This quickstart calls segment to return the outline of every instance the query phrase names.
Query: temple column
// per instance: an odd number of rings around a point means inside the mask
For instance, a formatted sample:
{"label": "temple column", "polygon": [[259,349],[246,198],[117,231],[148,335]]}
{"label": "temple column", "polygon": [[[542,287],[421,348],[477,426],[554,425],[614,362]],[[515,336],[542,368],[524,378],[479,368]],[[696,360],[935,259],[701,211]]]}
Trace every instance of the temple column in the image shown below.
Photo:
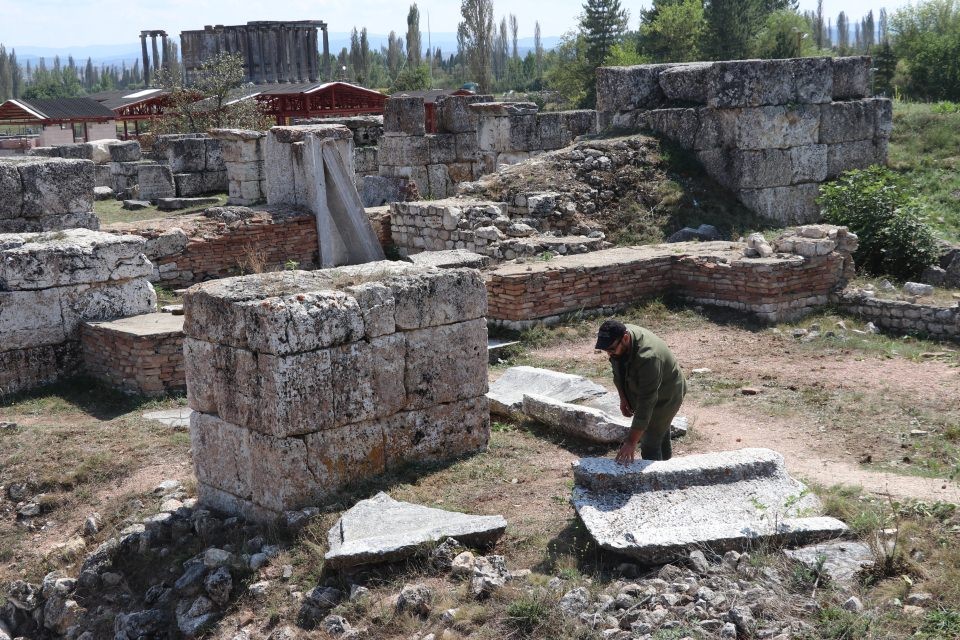
{"label": "temple column", "polygon": [[275,40],[275,62],[277,69],[277,82],[284,83],[287,81],[287,68],[285,60],[285,35],[283,27],[276,27],[273,29]]}
{"label": "temple column", "polygon": [[307,47],[309,82],[316,82],[318,77],[317,48],[317,32],[316,27],[311,27],[308,33],[308,45]]}
{"label": "temple column", "polygon": [[150,87],[150,64],[146,41],[146,32],[141,32],[140,36],[142,49],[143,63],[142,74],[144,79],[145,87]]}
{"label": "temple column", "polygon": [[168,37],[165,31],[161,33],[162,45],[162,64],[163,68],[168,69],[170,62],[168,59]]}
{"label": "temple column", "polygon": [[327,25],[323,23],[322,27],[323,34],[323,64],[324,80],[331,81],[330,57],[329,54],[329,45]]}
{"label": "temple column", "polygon": [[158,49],[157,42],[157,32],[150,32],[151,39],[153,58],[153,71],[156,72],[160,67],[160,62]]}

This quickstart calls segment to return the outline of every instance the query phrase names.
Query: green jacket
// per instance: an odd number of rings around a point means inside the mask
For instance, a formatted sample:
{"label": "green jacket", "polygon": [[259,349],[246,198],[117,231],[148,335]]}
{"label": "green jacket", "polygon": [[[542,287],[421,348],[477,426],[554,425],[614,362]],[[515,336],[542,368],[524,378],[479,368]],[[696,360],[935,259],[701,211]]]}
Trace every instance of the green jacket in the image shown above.
{"label": "green jacket", "polygon": [[615,385],[627,399],[634,413],[631,429],[646,430],[655,408],[671,405],[682,401],[685,391],[685,380],[676,359],[663,340],[650,331],[635,325],[627,324],[626,328],[632,339],[630,351],[619,359],[610,358]]}

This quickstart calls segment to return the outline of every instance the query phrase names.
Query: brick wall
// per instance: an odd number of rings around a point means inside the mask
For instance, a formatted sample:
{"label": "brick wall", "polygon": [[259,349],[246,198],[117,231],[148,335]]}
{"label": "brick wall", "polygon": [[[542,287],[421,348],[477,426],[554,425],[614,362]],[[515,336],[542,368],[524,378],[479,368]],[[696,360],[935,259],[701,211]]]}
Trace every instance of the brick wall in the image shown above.
{"label": "brick wall", "polygon": [[487,280],[489,318],[499,325],[521,329],[537,324],[558,322],[562,315],[583,310],[605,312],[626,306],[649,295],[673,294],[698,303],[727,307],[753,314],[766,321],[778,321],[797,317],[815,306],[825,304],[831,291],[842,282],[848,255],[837,250],[822,256],[779,255],[775,257],[754,259],[743,257],[744,245],[730,242],[683,243],[614,249],[538,262],[506,265],[488,273]]}
{"label": "brick wall", "polygon": [[124,391],[147,396],[155,396],[177,391],[182,391],[186,389],[183,354],[183,316],[155,313],[115,321],[84,323],[81,330],[81,345],[84,368],[88,374]]}
{"label": "brick wall", "polygon": [[942,339],[960,340],[960,306],[955,305],[951,307],[919,304],[906,301],[877,299],[860,289],[853,289],[839,292],[832,301],[846,312],[872,322],[879,327],[899,333],[919,333]]}

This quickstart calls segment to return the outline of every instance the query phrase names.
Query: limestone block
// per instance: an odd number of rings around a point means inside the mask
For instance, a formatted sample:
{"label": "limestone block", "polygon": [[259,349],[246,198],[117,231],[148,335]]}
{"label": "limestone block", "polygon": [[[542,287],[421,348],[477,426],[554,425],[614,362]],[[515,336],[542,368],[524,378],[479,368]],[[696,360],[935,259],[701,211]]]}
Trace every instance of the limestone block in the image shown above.
{"label": "limestone block", "polygon": [[61,299],[61,309],[64,325],[68,333],[74,333],[82,322],[107,320],[153,312],[156,310],[157,297],[152,285],[144,277],[117,283],[98,283],[91,285],[80,285],[63,288]]}
{"label": "limestone block", "polygon": [[19,162],[17,166],[22,186],[22,216],[30,218],[37,218],[46,216],[88,212],[92,210],[94,198],[94,166],[92,162],[84,160],[42,159]]}
{"label": "limestone block", "polygon": [[654,132],[678,143],[686,148],[694,148],[700,127],[697,109],[657,109],[645,113],[646,125]]}
{"label": "limestone block", "polygon": [[471,162],[476,160],[478,156],[479,146],[479,142],[478,135],[476,131],[465,133],[460,133],[455,135],[455,142],[456,156],[459,161]]}
{"label": "limestone block", "polygon": [[477,177],[474,174],[474,165],[469,162],[458,162],[445,165],[451,184],[455,185],[459,183],[473,180]]}
{"label": "limestone block", "polygon": [[484,317],[487,309],[486,287],[478,271],[471,269],[450,269],[420,274],[385,279],[383,283],[392,290],[395,301],[395,322],[398,330],[406,330],[458,323]]}
{"label": "limestone block", "polygon": [[380,165],[399,166],[421,166],[429,163],[430,153],[428,138],[424,136],[402,136],[386,135],[379,141],[378,152],[378,161]]}
{"label": "limestone block", "polygon": [[503,151],[529,151],[541,149],[536,113],[531,115],[520,115],[508,116],[509,128],[509,148]]}
{"label": "limestone block", "polygon": [[819,192],[819,186],[813,183],[740,191],[738,194],[743,204],[759,215],[786,225],[815,222],[819,217],[819,208],[816,202]]}
{"label": "limestone block", "polygon": [[250,433],[250,480],[252,501],[259,506],[278,512],[297,509],[318,504],[324,495],[329,492],[330,487],[323,487],[311,472],[306,442],[299,438],[280,438],[258,433]]}
{"label": "limestone block", "polygon": [[510,150],[510,122],[509,118],[501,116],[490,117],[484,116],[480,118],[478,130],[478,147],[480,151],[493,151],[502,152]]}
{"label": "limestone block", "polygon": [[893,127],[893,115],[892,100],[885,98],[875,98],[874,100],[876,107],[877,118],[876,129],[876,137],[885,139],[889,138]]}
{"label": "limestone block", "polygon": [[456,137],[452,134],[433,134],[426,136],[428,143],[428,156],[429,164],[444,164],[456,161],[456,147],[455,143]]}
{"label": "limestone block", "polygon": [[707,62],[696,62],[698,63],[682,64],[676,65],[664,70],[659,74],[658,81],[661,89],[668,100],[705,104],[707,100],[707,91],[709,84],[710,76],[713,71],[713,63]]}
{"label": "limestone block", "polygon": [[573,139],[581,135],[590,135],[599,133],[599,124],[597,111],[591,110],[572,110],[560,112],[564,127],[569,137],[567,143]]}
{"label": "limestone block", "polygon": [[77,144],[66,144],[56,147],[57,151],[57,157],[66,159],[93,160],[93,149],[92,145],[85,143]]}
{"label": "limestone block", "polygon": [[863,169],[875,164],[885,165],[887,157],[887,140],[880,139],[878,140],[865,140],[828,145],[828,160],[827,179],[835,178],[845,171],[853,169]]}
{"label": "limestone block", "polygon": [[54,287],[147,277],[153,273],[153,267],[144,255],[145,241],[140,236],[111,234],[82,229],[72,229],[56,234],[26,234],[18,236],[0,236],[0,290],[44,289]]}
{"label": "limestone block", "polygon": [[206,167],[206,143],[204,138],[179,138],[165,141],[165,151],[168,165],[172,173],[196,173],[204,171]]}
{"label": "limestone block", "polygon": [[443,164],[432,164],[427,166],[429,186],[428,196],[432,198],[441,198],[446,197],[453,193],[452,183],[448,171],[447,166]]}
{"label": "limestone block", "polygon": [[438,98],[436,105],[438,131],[449,133],[460,133],[475,132],[478,124],[478,116],[476,112],[470,109],[469,105],[480,102],[492,102],[492,96],[486,95],[473,95],[469,96],[449,96]]}
{"label": "limestone block", "polygon": [[791,184],[796,184],[804,182],[822,182],[826,179],[828,171],[828,145],[810,145],[791,148],[789,152],[792,169],[791,176]]}
{"label": "limestone block", "polygon": [[792,178],[792,166],[790,150],[784,149],[737,150],[732,153],[733,165],[731,169],[731,184],[734,189],[751,189],[767,187],[785,186],[791,184]]}
{"label": "limestone block", "polygon": [[225,164],[236,163],[250,163],[263,162],[263,143],[262,138],[267,134],[257,132],[258,136],[250,139],[222,139],[222,155]]}
{"label": "limestone block", "polygon": [[533,394],[524,394],[523,398],[522,411],[526,416],[573,436],[604,444],[614,444],[623,442],[630,430],[631,419],[618,415],[611,415],[600,409],[572,404]]}
{"label": "limestone block", "polygon": [[197,172],[195,173],[177,173],[173,175],[177,197],[196,197],[204,194],[203,173]]}
{"label": "limestone block", "polygon": [[376,173],[378,168],[378,147],[358,147],[354,146],[354,166],[357,174]]}
{"label": "limestone block", "polygon": [[854,56],[850,57],[837,57],[832,60],[832,96],[834,100],[860,99],[869,96],[869,85],[871,61],[870,56]]}
{"label": "limestone block", "polygon": [[194,411],[190,418],[191,455],[196,476],[199,482],[229,493],[242,499],[250,499],[252,495],[251,481],[250,448],[250,432],[246,429],[231,424],[214,415]]}
{"label": "limestone block", "polygon": [[119,163],[122,162],[135,162],[140,160],[142,156],[140,145],[135,139],[128,141],[116,141],[109,145],[109,151],[110,161]]}
{"label": "limestone block", "polygon": [[540,141],[541,149],[548,150],[558,149],[565,146],[567,136],[564,130],[564,123],[560,112],[552,112],[550,113],[538,113],[536,117],[537,121],[538,136]]}
{"label": "limestone block", "polygon": [[211,172],[222,172],[226,169],[222,143],[219,139],[211,138],[204,139],[206,161],[205,162],[204,171]]}
{"label": "limestone block", "polygon": [[460,401],[432,406],[416,411],[407,411],[397,414],[384,422],[384,441],[386,445],[386,464],[388,469],[394,469],[408,464],[447,460],[457,456],[486,449],[489,440],[490,426],[489,404],[486,398],[481,396]]}
{"label": "limestone block", "polygon": [[176,190],[173,175],[169,167],[156,164],[144,164],[138,166],[138,181],[141,198],[153,202],[163,198],[176,197]]}
{"label": "limestone block", "polygon": [[407,180],[403,178],[397,178],[377,175],[379,176],[364,176],[360,189],[361,201],[365,207],[375,207],[403,200]]}
{"label": "limestone block", "polygon": [[868,99],[851,101],[835,102],[823,105],[821,113],[820,142],[828,144],[872,139],[876,132],[878,118],[877,113],[877,104],[880,100]]}
{"label": "limestone block", "polygon": [[304,439],[307,447],[309,468],[322,490],[330,493],[359,481],[382,475],[386,468],[386,445],[384,434],[383,421],[372,421],[308,434]]}
{"label": "limestone block", "polygon": [[35,218],[17,218],[8,220],[0,219],[0,234],[11,233],[31,233],[36,232],[59,231],[69,229],[84,228],[94,230],[99,229],[99,220],[95,213],[91,212],[60,214]]}
{"label": "limestone block", "polygon": [[67,340],[69,334],[63,321],[60,302],[60,291],[47,289],[36,291],[0,291],[0,351],[15,349],[23,349],[45,345],[57,344]]}
{"label": "limestone block", "polygon": [[782,149],[819,143],[820,115],[820,105],[798,105],[794,107],[782,106],[769,106],[743,109],[736,123],[736,146],[740,149],[767,149],[778,148]]}
{"label": "limestone block", "polygon": [[116,184],[111,168],[111,164],[96,165],[94,167],[94,179],[96,187],[107,187],[113,190]]}
{"label": "limestone block", "polygon": [[213,171],[207,170],[202,175],[202,183],[203,193],[222,193],[227,191],[228,187],[227,173],[225,170]]}
{"label": "limestone block", "polygon": [[485,394],[487,390],[487,356],[486,349],[487,339],[486,322],[483,318],[460,323],[405,332],[406,352],[405,386],[408,400],[407,407],[413,409],[431,407],[438,404],[476,397]]}
{"label": "limestone block", "polygon": [[824,57],[790,59],[790,65],[792,77],[793,94],[791,102],[806,104],[819,104],[828,103],[832,100],[833,86],[833,62],[836,58]]}
{"label": "limestone block", "polygon": [[693,147],[698,150],[705,150],[736,145],[737,127],[740,114],[740,109],[719,109],[704,107],[696,110],[699,123],[699,127]]}
{"label": "limestone block", "polygon": [[258,181],[264,178],[263,162],[230,162],[226,171],[226,177],[230,180],[234,180],[239,182],[248,181]]}
{"label": "limestone block", "polygon": [[424,136],[426,131],[425,126],[426,113],[423,97],[400,96],[388,98],[385,103],[384,118],[384,133],[403,133],[413,136]]}
{"label": "limestone block", "polygon": [[376,282],[370,282],[346,288],[345,292],[355,298],[361,310],[364,327],[364,336],[368,339],[390,334],[396,330],[395,317],[395,311],[396,303],[391,289],[382,283]]}
{"label": "limestone block", "polygon": [[626,67],[601,67],[596,70],[597,111],[612,113],[642,109],[655,108],[664,104],[665,96],[659,84],[659,74],[673,65],[667,64],[651,64]]}
{"label": "limestone block", "polygon": [[335,426],[386,417],[400,410],[407,402],[404,386],[405,367],[404,363],[406,346],[403,334],[392,334],[331,349],[331,377],[337,382],[333,389],[333,411]]}
{"label": "limestone block", "polygon": [[606,393],[605,388],[581,376],[526,366],[516,366],[508,369],[491,385],[487,397],[490,399],[491,412],[508,417],[522,408],[524,394],[534,394],[547,397],[564,402],[575,402],[600,396]]}
{"label": "limestone block", "polygon": [[22,215],[23,201],[23,189],[18,168],[15,164],[0,161],[0,220],[18,218]]}
{"label": "limestone block", "polygon": [[112,176],[118,176],[131,177],[136,178],[138,174],[141,164],[138,162],[112,162],[108,165]]}
{"label": "limestone block", "polygon": [[717,62],[710,73],[707,91],[707,105],[724,108],[753,107],[796,103],[805,104],[819,104],[830,100],[832,89],[832,77],[829,58],[802,58],[798,59],[748,60]]}
{"label": "limestone block", "polygon": [[532,115],[538,113],[538,108],[536,104],[532,102],[498,102],[490,101],[488,102],[479,102],[471,104],[469,108],[481,117],[504,117],[516,115]]}
{"label": "limestone block", "polygon": [[[467,546],[484,546],[493,544],[504,533],[507,522],[500,516],[479,516],[447,511],[394,500],[382,491],[372,498],[358,502],[337,521],[328,533],[329,550],[324,559],[327,564],[337,568],[396,561],[426,550],[441,541],[451,537]],[[384,530],[384,522],[389,522],[391,526]]]}

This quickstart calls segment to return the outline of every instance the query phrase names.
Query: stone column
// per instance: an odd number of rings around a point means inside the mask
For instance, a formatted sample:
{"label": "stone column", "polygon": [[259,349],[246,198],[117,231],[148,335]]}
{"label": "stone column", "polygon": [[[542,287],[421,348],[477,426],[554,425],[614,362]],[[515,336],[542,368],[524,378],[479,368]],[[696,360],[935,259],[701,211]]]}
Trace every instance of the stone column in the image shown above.
{"label": "stone column", "polygon": [[296,27],[288,27],[286,30],[286,41],[288,68],[288,82],[299,82],[299,77],[297,52],[296,41],[297,43],[296,32]]}
{"label": "stone column", "polygon": [[276,69],[277,82],[282,83],[286,82],[286,67],[284,59],[284,33],[280,27],[271,27],[274,39],[274,62]]}
{"label": "stone column", "polygon": [[161,32],[162,46],[162,65],[164,69],[168,68],[169,61],[168,58],[168,37],[166,32]]}
{"label": "stone column", "polygon": [[254,31],[253,36],[256,41],[255,49],[257,69],[257,83],[267,83],[267,77],[266,62],[264,52],[264,36],[262,26],[256,26]]}
{"label": "stone column", "polygon": [[309,41],[305,27],[297,27],[295,32],[296,36],[296,59],[298,67],[297,82],[306,82],[309,76],[306,63],[307,63],[306,53],[307,45]]}
{"label": "stone column", "polygon": [[331,77],[329,49],[329,45],[327,25],[323,23],[322,27],[323,34],[323,66],[324,80],[330,81]]}
{"label": "stone column", "polygon": [[160,64],[158,48],[157,43],[157,32],[150,32],[151,39],[153,58],[153,71],[156,72],[160,68]]}
{"label": "stone column", "polygon": [[307,49],[309,82],[316,82],[318,66],[317,61],[317,27],[311,27],[308,32],[308,42]]}
{"label": "stone column", "polygon": [[140,36],[142,49],[143,63],[142,73],[144,80],[144,86],[149,87],[150,85],[150,63],[146,41],[146,32],[141,32]]}

